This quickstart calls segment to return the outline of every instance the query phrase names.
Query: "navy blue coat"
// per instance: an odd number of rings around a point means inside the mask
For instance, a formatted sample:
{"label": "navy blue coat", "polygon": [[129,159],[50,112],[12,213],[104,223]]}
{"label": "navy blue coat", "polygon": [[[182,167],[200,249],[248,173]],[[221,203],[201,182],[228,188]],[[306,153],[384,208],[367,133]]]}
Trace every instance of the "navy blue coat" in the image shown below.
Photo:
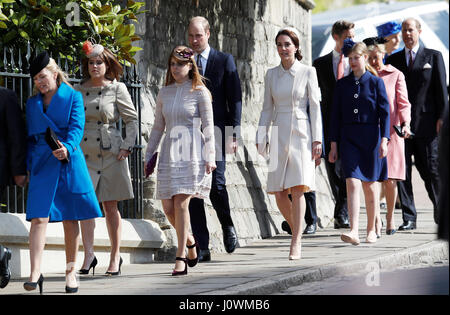
{"label": "navy blue coat", "polygon": [[214,125],[222,130],[222,139],[216,136],[216,142],[222,140],[222,154],[223,162],[225,159],[224,141],[225,137],[225,127],[230,126],[234,128],[241,125],[242,99],[242,94],[240,81],[237,69],[232,55],[227,53],[221,52],[211,48],[208,58],[207,66],[203,75],[207,78],[206,85],[212,95]]}
{"label": "navy blue coat", "polygon": [[338,142],[345,178],[356,178],[366,182],[387,180],[387,167],[386,158],[379,159],[379,149],[382,137],[389,139],[390,133],[390,122],[389,117],[390,107],[383,80],[367,71],[357,81],[353,73],[337,81],[332,109],[330,141]]}
{"label": "navy blue coat", "polygon": [[[32,97],[27,101],[26,110],[28,137],[28,169],[30,173],[30,179],[27,203],[27,221],[36,218],[45,218],[49,217],[51,222],[67,220],[83,220],[102,216],[92,183],[80,145],[83,134],[85,119],[82,95],[64,83],[62,83],[53,97],[46,112],[43,111],[43,101],[41,93]],[[44,139],[47,126],[54,130],[63,145],[67,148],[70,162],[64,165],[52,155],[52,151]]]}

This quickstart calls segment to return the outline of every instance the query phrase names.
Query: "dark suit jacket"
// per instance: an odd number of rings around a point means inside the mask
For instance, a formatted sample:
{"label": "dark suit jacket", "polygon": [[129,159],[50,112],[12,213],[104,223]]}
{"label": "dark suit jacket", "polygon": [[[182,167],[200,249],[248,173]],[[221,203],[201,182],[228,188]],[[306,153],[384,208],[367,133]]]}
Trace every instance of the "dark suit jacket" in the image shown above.
{"label": "dark suit jacket", "polygon": [[26,169],[26,132],[21,110],[18,103],[16,94],[12,91],[2,87],[0,87],[0,189],[5,186],[12,184],[12,176],[27,174]]}
{"label": "dark suit jacket", "polygon": [[330,140],[329,142],[331,118],[334,90],[337,82],[334,75],[333,66],[333,54],[331,51],[329,54],[325,55],[314,60],[313,65],[316,69],[318,79],[318,83],[321,91],[321,95],[322,99],[321,103],[321,107],[323,126],[323,132],[324,136],[325,144],[324,148],[326,155],[330,148]]}
{"label": "dark suit jacket", "polygon": [[204,75],[207,79],[206,84],[212,95],[213,114],[214,118],[214,124],[221,129],[224,137],[225,126],[232,126],[233,128],[241,125],[242,99],[242,94],[240,80],[233,56],[227,53],[224,53],[211,48],[208,58],[207,66]]}
{"label": "dark suit jacket", "polygon": [[442,54],[438,51],[432,49],[428,49],[420,45],[413,64],[413,69],[409,71],[406,64],[405,49],[388,57],[386,63],[392,65],[404,73],[406,81],[408,93],[408,97],[411,104],[411,128],[417,137],[426,138],[433,138],[437,136],[436,131],[436,123],[438,119],[442,117],[445,108],[448,107],[448,93],[446,85],[446,72]]}

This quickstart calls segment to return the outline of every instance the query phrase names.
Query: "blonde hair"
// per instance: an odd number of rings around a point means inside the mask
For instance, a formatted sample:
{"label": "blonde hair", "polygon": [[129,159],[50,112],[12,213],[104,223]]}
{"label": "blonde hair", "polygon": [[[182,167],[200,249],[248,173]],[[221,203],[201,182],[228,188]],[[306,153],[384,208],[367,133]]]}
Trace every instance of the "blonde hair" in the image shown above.
{"label": "blonde hair", "polygon": [[192,64],[192,68],[189,72],[189,77],[192,81],[192,90],[198,90],[202,87],[206,87],[204,83],[205,78],[199,73],[198,67],[195,61],[194,54],[193,50],[185,46],[176,46],[172,51],[168,59],[168,67],[166,77],[165,86],[171,85],[176,82],[170,70],[172,58],[173,59],[182,64],[188,64],[188,63]]}
{"label": "blonde hair", "polygon": [[[365,43],[361,42],[358,42],[353,46],[347,55],[349,55],[352,53],[354,53],[363,56],[363,55],[368,56],[369,52],[369,51]],[[378,77],[378,74],[376,70],[366,62],[365,69],[370,72],[374,75]]]}
{"label": "blonde hair", "polygon": [[[51,59],[50,57],[48,65],[43,69],[46,69],[53,73],[57,73],[56,82],[58,89],[63,82],[69,86],[72,87],[68,80],[68,75],[63,71],[61,69],[52,57]],[[38,89],[35,84],[33,88],[33,94],[35,95],[39,93]]]}
{"label": "blonde hair", "polygon": [[386,49],[384,44],[373,44],[375,45],[371,45],[367,47],[368,52],[372,52],[376,50],[377,50],[382,53],[384,54],[386,53]]}

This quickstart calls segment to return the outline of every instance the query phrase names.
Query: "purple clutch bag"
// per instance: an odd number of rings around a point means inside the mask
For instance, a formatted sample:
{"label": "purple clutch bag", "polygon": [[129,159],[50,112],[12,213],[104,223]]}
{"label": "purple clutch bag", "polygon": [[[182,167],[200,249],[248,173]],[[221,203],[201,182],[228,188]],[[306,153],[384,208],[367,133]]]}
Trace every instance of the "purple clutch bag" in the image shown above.
{"label": "purple clutch bag", "polygon": [[157,151],[156,153],[154,153],[152,157],[149,161],[146,166],[145,171],[146,178],[148,178],[154,171],[156,164],[158,153]]}

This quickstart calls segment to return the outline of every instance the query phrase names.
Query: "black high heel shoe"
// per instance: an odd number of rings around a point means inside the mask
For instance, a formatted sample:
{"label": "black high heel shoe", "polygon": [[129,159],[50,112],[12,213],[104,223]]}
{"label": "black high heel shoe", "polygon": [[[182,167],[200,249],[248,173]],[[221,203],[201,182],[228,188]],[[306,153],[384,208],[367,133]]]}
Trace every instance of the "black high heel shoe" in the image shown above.
{"label": "black high heel shoe", "polygon": [[42,274],[41,274],[37,282],[25,282],[23,286],[24,286],[24,289],[28,291],[32,291],[35,290],[39,285],[39,291],[42,296],[43,288],[43,286],[44,278]]}
{"label": "black high heel shoe", "polygon": [[91,268],[93,269],[93,277],[95,273],[95,268],[98,263],[97,259],[94,255],[94,258],[90,265],[88,269],[80,269],[78,273],[81,274],[88,274]]}
{"label": "black high heel shoe", "polygon": [[195,244],[188,246],[187,244],[187,248],[190,249],[196,248],[196,252],[197,254],[196,258],[192,259],[190,259],[186,257],[188,266],[191,267],[195,267],[199,260],[199,256],[200,250],[199,246],[197,242],[193,243]]}
{"label": "black high heel shoe", "polygon": [[106,271],[108,272],[104,273],[109,276],[117,276],[121,274],[121,266],[123,262],[122,258],[120,256],[119,267],[119,268],[117,272]]}
{"label": "black high heel shoe", "polygon": [[185,269],[183,271],[179,271],[173,270],[172,275],[173,276],[178,276],[187,275],[187,267],[188,269],[187,259],[182,257],[176,257],[176,260],[181,261],[183,261],[185,264]]}

